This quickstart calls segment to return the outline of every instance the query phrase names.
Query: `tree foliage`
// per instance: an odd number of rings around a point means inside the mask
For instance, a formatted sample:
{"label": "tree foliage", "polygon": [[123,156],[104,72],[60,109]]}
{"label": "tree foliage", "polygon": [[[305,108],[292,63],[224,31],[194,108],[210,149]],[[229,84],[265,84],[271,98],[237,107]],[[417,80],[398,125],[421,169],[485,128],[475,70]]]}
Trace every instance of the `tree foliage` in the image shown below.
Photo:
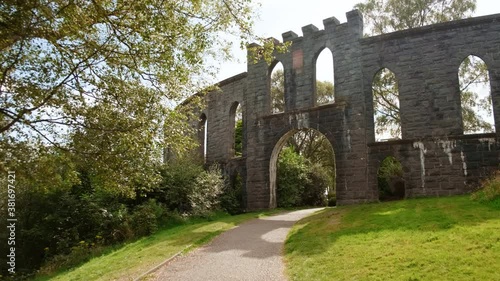
{"label": "tree foliage", "polygon": [[368,0],[364,2],[356,4],[355,8],[360,10],[369,26],[371,35],[377,35],[391,32],[401,30],[419,27],[435,23],[456,20],[470,17],[475,10],[476,4],[476,0],[412,0],[408,1],[388,0]]}
{"label": "tree foliage", "polygon": [[[285,100],[284,96],[285,88],[284,73],[282,69],[277,69],[271,73],[271,83],[270,87],[271,103],[272,113],[284,112]],[[329,81],[316,81],[316,103],[319,105],[331,103],[334,101],[334,85]]]}
{"label": "tree foliage", "polygon": [[[183,217],[194,215],[208,215],[213,209],[218,207],[224,183],[220,169],[212,167],[206,171],[190,159],[180,159],[176,162],[157,168],[161,179],[158,184],[143,188],[143,182],[136,183],[137,196],[132,198],[118,194],[113,190],[100,188],[101,183],[91,178],[92,172],[91,167],[81,167],[73,162],[71,152],[39,147],[47,151],[36,151],[42,156],[25,158],[27,169],[20,169],[25,166],[16,166],[16,217],[19,222],[16,226],[16,270],[18,278],[24,273],[32,273],[43,264],[54,271],[77,265],[89,259],[101,247],[137,238],[155,232],[162,223],[175,223]],[[0,256],[0,274],[4,276],[8,274],[6,256]],[[0,200],[0,217],[5,220],[7,216],[7,201]],[[5,243],[0,245],[0,251],[7,252],[10,246]],[[7,198],[7,188],[0,190],[0,198]],[[0,184],[7,184],[7,177],[0,177]],[[7,239],[8,232],[0,232],[0,238]],[[24,149],[19,144],[18,149]]]}
{"label": "tree foliage", "polygon": [[335,197],[335,158],[333,149],[328,139],[319,132],[311,129],[305,129],[298,131],[288,139],[283,148],[278,159],[277,190],[278,206],[288,207],[305,205],[316,206],[325,205],[327,200],[326,193],[330,197]]}
{"label": "tree foliage", "polygon": [[[400,30],[413,28],[436,23],[466,18],[471,16],[476,9],[476,0],[414,0],[408,1],[386,0],[368,0],[354,6],[361,11],[369,29],[368,35],[377,35]],[[461,83],[462,113],[464,132],[479,131],[490,131],[493,125],[485,120],[481,115],[491,110],[491,99],[477,99],[477,94],[469,87],[476,84],[489,82],[486,66],[482,61],[473,61],[466,59],[465,66],[459,70],[459,76]],[[401,138],[401,122],[399,110],[399,94],[394,74],[385,72],[375,78],[373,82],[373,88],[376,132],[379,134],[384,133],[392,138]],[[477,109],[484,109],[482,113]]]}
{"label": "tree foliage", "polygon": [[405,189],[403,176],[404,172],[401,163],[397,159],[392,156],[387,156],[381,163],[377,174],[377,178],[379,195],[379,200],[389,200],[400,199],[404,198],[405,194]]}
{"label": "tree foliage", "polygon": [[386,68],[384,68],[375,75],[372,86],[373,100],[375,115],[375,131],[379,134],[384,134],[384,132],[388,132],[391,137],[401,138],[401,118],[399,108],[399,94],[398,85],[394,73]]}
{"label": "tree foliage", "polygon": [[320,80],[316,81],[316,103],[319,105],[333,103],[334,101],[334,85],[329,81],[318,81]]}
{"label": "tree foliage", "polygon": [[307,175],[308,168],[307,161],[304,157],[295,152],[292,147],[284,147],[280,153],[280,157],[278,158],[277,169],[278,170],[277,177],[277,207],[294,207],[302,205],[302,196],[306,187],[309,183],[310,180]]}
{"label": "tree foliage", "polygon": [[[59,0],[48,3],[41,1],[8,1],[0,7],[1,31],[1,45],[0,85],[2,92],[1,112],[4,120],[0,132],[8,131],[15,125],[23,125],[33,129],[45,124],[57,124],[79,128],[84,126],[80,119],[87,116],[86,109],[99,102],[111,102],[118,110],[127,105],[127,101],[132,95],[131,91],[124,91],[131,84],[146,84],[157,96],[169,99],[178,99],[192,90],[190,76],[205,71],[202,63],[211,48],[216,48],[221,41],[215,33],[232,30],[244,36],[249,26],[250,7],[248,1],[238,0],[217,3],[210,1],[159,1],[155,0],[139,1],[75,1]],[[141,102],[141,106],[154,106],[158,101],[138,91],[135,100]]]}
{"label": "tree foliage", "polygon": [[270,92],[271,98],[271,109],[272,113],[277,113],[284,112],[285,108],[285,86],[284,71],[281,69],[277,69],[272,71],[271,78]]}
{"label": "tree foliage", "polygon": [[[262,40],[251,33],[253,5],[247,0],[199,1],[147,0],[143,1],[83,0],[37,1],[4,1],[0,6],[0,144],[9,154],[9,162],[1,165],[13,168],[26,154],[35,159],[37,147],[47,146],[69,152],[76,166],[89,168],[91,180],[98,186],[132,196],[134,187],[139,181],[145,190],[158,183],[161,178],[154,168],[161,163],[161,149],[167,146],[177,151],[187,151],[194,146],[188,120],[193,117],[186,111],[172,109],[177,102],[205,87],[206,82],[215,69],[206,66],[205,60],[210,57],[221,59],[229,58],[229,41],[221,33],[236,35],[242,40],[243,46],[251,40]],[[27,143],[23,150],[15,149],[21,141]]]}
{"label": "tree foliage", "polygon": [[293,148],[296,153],[302,156],[312,165],[317,165],[328,172],[325,173],[321,172],[319,174],[328,176],[325,179],[327,184],[329,193],[334,193],[335,189],[335,176],[336,174],[335,157],[334,151],[328,139],[318,131],[310,129],[304,129],[297,132],[292,136],[290,138],[285,145]]}
{"label": "tree foliage", "polygon": [[334,193],[331,183],[332,173],[331,169],[322,165],[322,163],[314,163],[309,159],[295,151],[294,147],[290,146],[285,146],[282,150],[278,159],[277,190],[277,207],[317,206],[325,206],[327,202],[326,190],[329,193]]}
{"label": "tree foliage", "polygon": [[243,120],[237,120],[235,126],[235,135],[234,144],[235,156],[242,156],[243,150]]}
{"label": "tree foliage", "polygon": [[[459,68],[459,79],[460,87],[463,125],[464,133],[494,132],[495,129],[492,122],[485,119],[492,116],[493,112],[491,96],[491,91],[489,88],[489,75],[487,65],[480,58],[471,55],[464,59]],[[486,97],[485,95],[481,92],[486,92]]]}

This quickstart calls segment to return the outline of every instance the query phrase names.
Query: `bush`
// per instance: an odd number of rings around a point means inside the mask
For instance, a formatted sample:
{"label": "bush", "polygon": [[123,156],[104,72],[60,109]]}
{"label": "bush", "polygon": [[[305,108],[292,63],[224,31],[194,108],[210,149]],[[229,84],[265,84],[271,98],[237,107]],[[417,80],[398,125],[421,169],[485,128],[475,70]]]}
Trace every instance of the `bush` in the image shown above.
{"label": "bush", "polygon": [[494,206],[500,210],[500,171],[496,171],[494,175],[482,182],[480,189],[475,192],[471,195],[471,199],[474,200],[487,203]]}
{"label": "bush", "polygon": [[176,161],[164,166],[161,170],[162,181],[158,187],[154,192],[148,194],[147,196],[151,198],[155,198],[158,202],[163,203],[169,211],[177,211],[180,213],[187,213],[191,212],[192,208],[191,202],[188,196],[193,193],[198,176],[204,172],[203,167],[194,163],[188,159],[179,159]]}
{"label": "bush", "polygon": [[312,164],[309,168],[307,175],[308,180],[303,192],[302,199],[303,205],[310,206],[327,206],[327,192],[329,188],[329,183],[328,170],[324,167],[319,164]]}
{"label": "bush", "polygon": [[219,206],[219,197],[223,191],[224,185],[224,181],[222,177],[221,169],[216,165],[212,165],[207,171],[203,171],[196,179],[194,185],[194,189],[188,194],[188,198],[191,206],[191,211],[194,215],[201,216],[206,216],[217,207]]}
{"label": "bush", "polygon": [[130,217],[130,223],[132,230],[136,237],[146,236],[152,234],[157,231],[160,220],[162,219],[165,213],[165,209],[162,205],[157,203],[155,199],[151,199],[136,207],[134,211]]}
{"label": "bush", "polygon": [[244,212],[243,197],[243,185],[241,177],[238,173],[232,180],[226,181],[223,192],[220,198],[220,205],[223,210],[232,215],[238,214]]}
{"label": "bush", "polygon": [[384,159],[381,163],[378,172],[377,179],[378,183],[379,199],[383,200],[400,199],[404,198],[405,194],[405,190],[403,176],[403,169],[401,164],[395,157],[389,156]]}
{"label": "bush", "polygon": [[328,205],[326,206],[334,207],[332,206],[336,206],[336,196],[335,192],[329,192],[327,195],[327,199]]}

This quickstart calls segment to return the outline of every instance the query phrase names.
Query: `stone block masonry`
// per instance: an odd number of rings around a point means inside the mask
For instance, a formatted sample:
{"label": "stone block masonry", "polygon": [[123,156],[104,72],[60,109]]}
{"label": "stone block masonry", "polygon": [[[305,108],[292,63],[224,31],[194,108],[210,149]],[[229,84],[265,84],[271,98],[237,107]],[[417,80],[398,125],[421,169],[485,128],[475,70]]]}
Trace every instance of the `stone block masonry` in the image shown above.
{"label": "stone block masonry", "polygon": [[[331,143],[335,153],[337,201],[340,205],[378,201],[377,172],[381,162],[386,156],[395,156],[404,166],[405,197],[442,196],[467,193],[477,186],[478,182],[500,166],[500,14],[443,23],[371,37],[363,37],[363,17],[357,10],[347,12],[347,23],[341,23],[335,18],[324,19],[324,29],[309,25],[302,28],[303,37],[291,31],[283,33],[283,40],[292,42],[289,53],[275,54],[277,60],[283,64],[285,79],[285,112],[277,114],[271,114],[270,77],[273,65],[269,66],[263,60],[255,64],[249,62],[247,71],[219,83],[220,90],[206,94],[206,107],[198,110],[207,121],[207,163],[217,162],[223,165],[228,176],[238,173],[243,179],[247,210],[272,208],[276,206],[276,160],[284,141],[299,129],[310,128],[321,132]],[[489,71],[496,133],[472,135],[463,135],[458,72],[459,65],[469,55],[479,56],[487,65]],[[396,74],[399,87],[402,128],[402,140],[375,143],[372,88],[373,77],[381,68],[387,68]],[[315,103],[315,65],[318,54],[326,48],[332,51],[335,69],[335,103],[318,107]],[[243,156],[234,157],[234,114],[231,110],[237,102],[243,108]]]}

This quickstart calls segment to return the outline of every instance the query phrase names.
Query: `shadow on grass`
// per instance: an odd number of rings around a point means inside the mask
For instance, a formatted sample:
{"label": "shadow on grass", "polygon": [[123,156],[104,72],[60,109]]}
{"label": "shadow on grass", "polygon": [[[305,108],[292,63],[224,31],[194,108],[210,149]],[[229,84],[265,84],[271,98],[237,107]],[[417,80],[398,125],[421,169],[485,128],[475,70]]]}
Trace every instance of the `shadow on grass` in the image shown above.
{"label": "shadow on grass", "polygon": [[411,199],[407,200],[351,206],[345,206],[334,209],[328,209],[299,221],[295,229],[288,238],[286,250],[287,254],[310,256],[323,253],[328,246],[342,237],[367,234],[375,234],[386,231],[393,231],[436,232],[448,230],[454,227],[464,226],[469,227],[475,226],[492,219],[499,219],[499,208],[490,204],[483,204],[470,200],[468,196],[460,196],[456,197]]}

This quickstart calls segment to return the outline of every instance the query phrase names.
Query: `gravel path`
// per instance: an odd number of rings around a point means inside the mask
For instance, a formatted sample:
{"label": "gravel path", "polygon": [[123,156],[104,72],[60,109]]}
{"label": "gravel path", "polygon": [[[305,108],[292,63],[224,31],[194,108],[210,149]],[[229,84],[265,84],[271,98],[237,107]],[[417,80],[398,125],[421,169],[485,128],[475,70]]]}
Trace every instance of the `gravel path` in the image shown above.
{"label": "gravel path", "polygon": [[184,256],[180,256],[158,270],[155,275],[157,280],[194,281],[213,281],[256,280],[260,281],[267,280],[272,281],[287,280],[284,273],[284,264],[282,258],[283,245],[287,235],[294,223],[304,217],[322,209],[318,208],[298,211],[252,220],[224,233],[217,237],[209,244],[195,250]]}

